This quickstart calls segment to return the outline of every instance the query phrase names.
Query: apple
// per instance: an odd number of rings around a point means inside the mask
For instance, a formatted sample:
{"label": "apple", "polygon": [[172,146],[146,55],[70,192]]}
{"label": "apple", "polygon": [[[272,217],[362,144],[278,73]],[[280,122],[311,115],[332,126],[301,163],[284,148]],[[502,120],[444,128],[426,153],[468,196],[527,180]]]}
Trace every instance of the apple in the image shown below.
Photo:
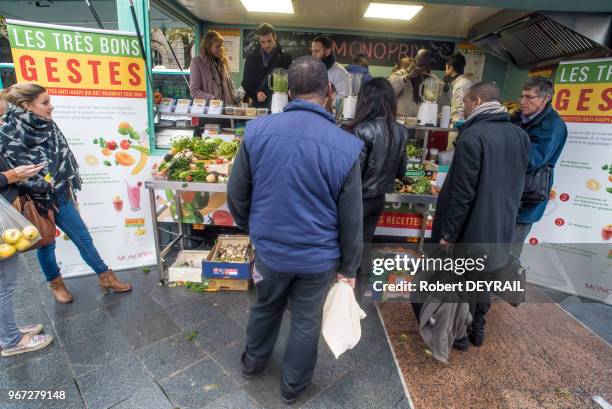
{"label": "apple", "polygon": [[23,235],[26,239],[31,240],[35,239],[39,236],[39,232],[37,228],[33,225],[30,225],[25,227],[22,231]]}
{"label": "apple", "polygon": [[27,238],[23,237],[14,245],[18,252],[19,251],[24,251],[31,247],[32,245],[32,243]]}
{"label": "apple", "polygon": [[2,234],[2,239],[5,243],[12,244],[13,244],[19,241],[22,237],[22,233],[17,229],[6,229]]}
{"label": "apple", "polygon": [[0,245],[0,259],[5,259],[10,257],[16,253],[16,249],[13,245],[4,243]]}
{"label": "apple", "polygon": [[607,241],[611,239],[612,239],[612,224],[606,225],[608,226],[603,227],[601,233],[602,239]]}

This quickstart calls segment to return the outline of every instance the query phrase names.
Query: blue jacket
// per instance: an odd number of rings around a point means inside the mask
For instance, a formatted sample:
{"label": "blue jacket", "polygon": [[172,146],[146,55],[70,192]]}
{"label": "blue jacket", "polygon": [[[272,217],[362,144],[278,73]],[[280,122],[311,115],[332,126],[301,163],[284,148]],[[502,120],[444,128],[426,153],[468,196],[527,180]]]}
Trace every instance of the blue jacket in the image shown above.
{"label": "blue jacket", "polygon": [[243,143],[234,163],[228,184],[228,205],[237,225],[248,231],[257,253],[257,262],[274,271],[289,273],[322,273],[336,269],[346,275],[353,275],[360,263],[362,234],[361,185],[359,158],[363,143],[353,136],[336,126],[334,119],[322,106],[301,100],[294,100],[286,106],[284,112],[255,119],[247,124]]}
{"label": "blue jacket", "polygon": [[362,74],[363,74],[362,80],[362,84],[363,83],[367,82],[373,78],[371,74],[369,73],[369,69],[358,64],[351,64],[346,67],[346,69],[349,73]]}
{"label": "blue jacket", "polygon": [[[550,164],[554,167],[560,156],[566,141],[567,135],[567,129],[565,123],[549,102],[543,111],[533,119],[526,123],[522,122],[520,112],[515,116],[514,122],[525,130],[529,135],[530,140],[529,157],[527,172],[532,173],[546,164]],[[539,221],[543,215],[547,204],[547,200],[532,207],[520,207],[517,221],[520,223],[530,224]],[[554,174],[554,168],[551,174],[551,186],[552,186]]]}

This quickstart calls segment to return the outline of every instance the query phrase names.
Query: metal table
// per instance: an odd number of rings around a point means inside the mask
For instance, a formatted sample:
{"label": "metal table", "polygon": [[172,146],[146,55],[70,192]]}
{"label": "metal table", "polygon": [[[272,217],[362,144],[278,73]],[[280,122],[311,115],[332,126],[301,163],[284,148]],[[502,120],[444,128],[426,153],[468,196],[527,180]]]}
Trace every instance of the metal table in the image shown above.
{"label": "metal table", "polygon": [[164,267],[164,258],[170,251],[177,242],[183,251],[185,247],[185,238],[182,220],[182,201],[180,193],[174,196],[176,206],[176,210],[178,218],[178,235],[172,240],[161,250],[158,226],[158,214],[156,206],[155,190],[171,190],[179,193],[184,191],[207,192],[226,192],[226,184],[220,183],[194,183],[175,181],[152,180],[144,182],[149,194],[150,210],[154,226],[154,237],[156,249],[157,264],[160,271],[160,279],[167,283],[168,278],[167,271]]}
{"label": "metal table", "polygon": [[[157,262],[160,272],[160,279],[166,282],[168,281],[167,271],[164,267],[164,258],[171,250],[174,245],[178,243],[182,251],[185,247],[185,236],[181,220],[182,214],[181,197],[180,192],[186,191],[199,192],[227,192],[227,185],[224,183],[211,183],[189,182],[154,180],[145,182],[145,187],[148,191],[149,197],[151,215],[154,225],[154,236],[156,251]],[[155,190],[170,190],[180,193],[175,195],[176,206],[176,210],[178,218],[178,235],[172,240],[161,250],[158,226],[158,213],[156,207]],[[407,203],[415,204],[423,216],[423,220],[421,228],[419,248],[422,250],[426,231],[427,219],[432,216],[431,205],[435,204],[438,196],[426,195],[402,194],[386,194],[386,202]]]}
{"label": "metal table", "polygon": [[192,118],[217,119],[221,119],[230,120],[231,128],[235,127],[234,121],[236,120],[245,121],[252,120],[257,118],[257,116],[238,116],[234,115],[214,114],[203,114],[181,113],[159,113],[160,116],[159,119],[164,120],[180,121],[181,120],[189,120]]}

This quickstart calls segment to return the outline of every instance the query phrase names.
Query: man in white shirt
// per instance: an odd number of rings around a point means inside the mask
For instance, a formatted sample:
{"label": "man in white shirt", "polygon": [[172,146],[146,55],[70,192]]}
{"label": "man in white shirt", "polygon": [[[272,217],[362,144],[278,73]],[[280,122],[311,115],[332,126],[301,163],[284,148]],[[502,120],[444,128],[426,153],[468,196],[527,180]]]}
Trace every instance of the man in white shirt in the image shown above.
{"label": "man in white shirt", "polygon": [[336,60],[335,54],[333,53],[331,40],[328,38],[323,36],[319,36],[312,40],[311,49],[311,53],[312,57],[322,61],[325,65],[328,71],[329,81],[335,86],[337,95],[339,97],[346,97],[349,93],[350,79],[350,75],[346,69],[340,64]]}
{"label": "man in white shirt", "polygon": [[466,59],[462,54],[457,53],[448,57],[446,61],[445,82],[445,91],[451,91],[451,119],[453,123],[458,121],[465,120],[464,115],[464,106],[463,99],[473,84],[472,75],[463,73],[466,63]]}

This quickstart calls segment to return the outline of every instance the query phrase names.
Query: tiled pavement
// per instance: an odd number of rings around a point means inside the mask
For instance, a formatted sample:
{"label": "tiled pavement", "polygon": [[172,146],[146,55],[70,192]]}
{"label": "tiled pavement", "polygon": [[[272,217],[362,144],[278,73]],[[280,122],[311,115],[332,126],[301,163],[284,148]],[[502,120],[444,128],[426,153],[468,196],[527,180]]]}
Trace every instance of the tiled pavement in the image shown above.
{"label": "tiled pavement", "polygon": [[[279,398],[280,360],[288,327],[285,319],[272,361],[262,376],[247,382],[241,378],[239,360],[243,345],[249,306],[254,294],[250,292],[198,293],[181,288],[159,287],[155,269],[148,273],[137,270],[118,273],[119,277],[134,284],[134,290],[127,294],[102,295],[98,290],[96,276],[89,276],[65,280],[76,300],[73,304],[61,305],[54,302],[38,268],[37,261],[30,256],[20,270],[18,288],[14,297],[18,323],[42,323],[55,338],[52,345],[41,351],[0,359],[0,408],[91,409],[168,409],[275,408],[284,407]],[[294,407],[315,408],[408,408],[407,400],[376,310],[370,305],[363,306],[368,316],[362,323],[363,339],[357,347],[336,360],[322,341],[320,345],[318,363],[313,382]],[[65,391],[65,400],[8,400],[8,392],[16,390]]]}

